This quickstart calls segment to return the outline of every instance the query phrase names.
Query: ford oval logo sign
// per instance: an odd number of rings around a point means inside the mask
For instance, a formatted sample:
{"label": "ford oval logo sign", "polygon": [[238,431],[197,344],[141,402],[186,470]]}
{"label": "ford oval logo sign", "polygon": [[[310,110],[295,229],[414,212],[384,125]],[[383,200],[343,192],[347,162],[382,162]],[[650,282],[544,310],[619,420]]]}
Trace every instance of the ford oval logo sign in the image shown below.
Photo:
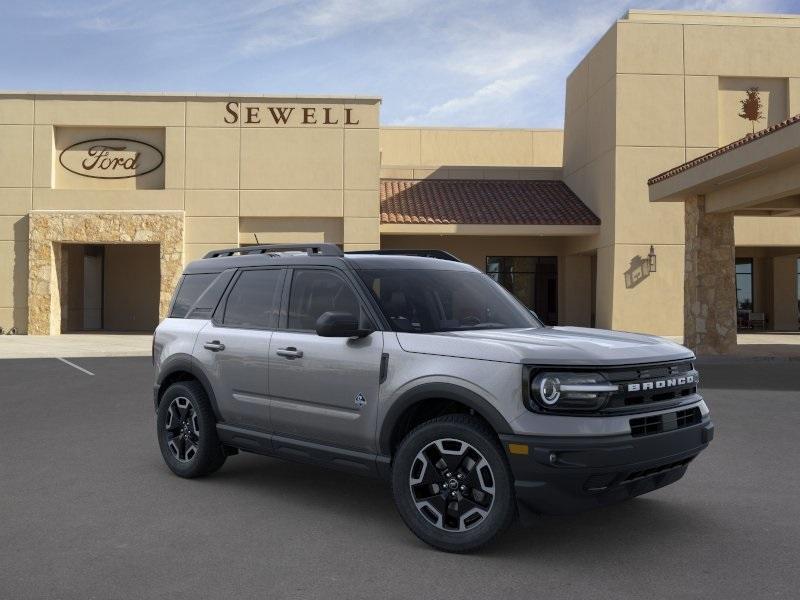
{"label": "ford oval logo sign", "polygon": [[163,154],[157,147],[145,142],[123,138],[97,138],[74,143],[63,150],[59,156],[59,162],[66,170],[81,176],[102,179],[121,179],[137,177],[153,172],[163,164]]}

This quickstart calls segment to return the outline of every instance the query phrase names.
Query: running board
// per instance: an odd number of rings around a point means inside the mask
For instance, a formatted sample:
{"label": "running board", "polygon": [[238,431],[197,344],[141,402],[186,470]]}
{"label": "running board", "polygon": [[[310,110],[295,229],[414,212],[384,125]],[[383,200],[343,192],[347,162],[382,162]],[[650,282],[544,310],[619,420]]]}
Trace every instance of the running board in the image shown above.
{"label": "running board", "polygon": [[375,477],[385,477],[385,457],[365,452],[350,450],[323,444],[218,423],[216,427],[219,439],[225,445],[234,447],[241,450],[302,463],[312,464],[357,474]]}

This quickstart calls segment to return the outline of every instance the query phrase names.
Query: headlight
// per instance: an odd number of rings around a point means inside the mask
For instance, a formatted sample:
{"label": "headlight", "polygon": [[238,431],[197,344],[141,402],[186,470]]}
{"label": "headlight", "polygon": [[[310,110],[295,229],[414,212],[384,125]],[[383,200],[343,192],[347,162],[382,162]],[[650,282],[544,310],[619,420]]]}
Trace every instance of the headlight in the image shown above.
{"label": "headlight", "polygon": [[531,396],[542,408],[551,409],[594,410],[600,408],[606,401],[611,393],[618,391],[618,386],[609,382],[606,378],[597,373],[544,372],[538,374],[531,383]]}

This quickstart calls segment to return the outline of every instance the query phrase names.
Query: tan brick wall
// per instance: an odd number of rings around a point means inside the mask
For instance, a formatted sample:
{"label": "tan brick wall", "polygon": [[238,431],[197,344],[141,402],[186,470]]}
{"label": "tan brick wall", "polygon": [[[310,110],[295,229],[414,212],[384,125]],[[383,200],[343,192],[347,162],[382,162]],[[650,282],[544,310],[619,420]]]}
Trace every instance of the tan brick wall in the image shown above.
{"label": "tan brick wall", "polygon": [[[60,311],[59,288],[44,282],[58,282],[60,227],[77,218],[86,231],[71,230],[79,242],[123,243],[139,235],[143,240],[164,235],[173,227],[172,217],[166,217],[163,226],[151,227],[152,211],[176,211],[180,219],[180,243],[169,254],[180,253],[181,260],[197,258],[209,250],[259,238],[261,242],[321,240],[359,249],[378,246],[379,100],[374,98],[222,97],[105,94],[57,95],[0,95],[0,328],[27,331],[38,333],[60,330],[60,322],[50,320]],[[93,179],[65,171],[58,158],[73,143],[96,138],[124,138],[149,143],[163,154],[163,164],[151,174],[124,179]],[[239,119],[230,123],[229,102],[234,102]],[[287,123],[272,118],[275,107],[281,107]],[[161,308],[173,290],[162,289]],[[28,232],[36,236],[29,253]],[[47,217],[34,211],[60,211]]]}
{"label": "tan brick wall", "polygon": [[[567,78],[563,179],[602,220],[601,234],[583,248],[598,254],[597,316],[600,326],[678,336],[683,332],[684,208],[680,203],[650,203],[646,179],[749,132],[750,123],[738,116],[745,89],[754,85],[761,88],[765,117],[755,128],[763,128],[800,111],[800,67],[791,57],[800,54],[800,18],[788,16],[775,17],[651,11],[634,11],[614,24]],[[775,218],[766,229],[745,223],[737,224],[737,233],[746,237],[748,245],[771,244],[771,233],[780,232],[782,243],[800,246],[800,231],[790,218]],[[635,288],[625,286],[625,271],[653,244],[659,259],[659,270]]]}

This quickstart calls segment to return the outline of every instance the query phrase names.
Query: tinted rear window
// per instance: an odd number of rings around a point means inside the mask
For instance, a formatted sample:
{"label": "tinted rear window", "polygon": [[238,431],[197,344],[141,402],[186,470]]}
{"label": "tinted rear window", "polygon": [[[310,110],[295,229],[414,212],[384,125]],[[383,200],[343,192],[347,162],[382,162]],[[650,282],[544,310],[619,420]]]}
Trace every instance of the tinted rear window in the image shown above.
{"label": "tinted rear window", "polygon": [[175,297],[170,317],[175,318],[184,318],[191,307],[208,287],[217,277],[219,273],[196,273],[184,275]]}

